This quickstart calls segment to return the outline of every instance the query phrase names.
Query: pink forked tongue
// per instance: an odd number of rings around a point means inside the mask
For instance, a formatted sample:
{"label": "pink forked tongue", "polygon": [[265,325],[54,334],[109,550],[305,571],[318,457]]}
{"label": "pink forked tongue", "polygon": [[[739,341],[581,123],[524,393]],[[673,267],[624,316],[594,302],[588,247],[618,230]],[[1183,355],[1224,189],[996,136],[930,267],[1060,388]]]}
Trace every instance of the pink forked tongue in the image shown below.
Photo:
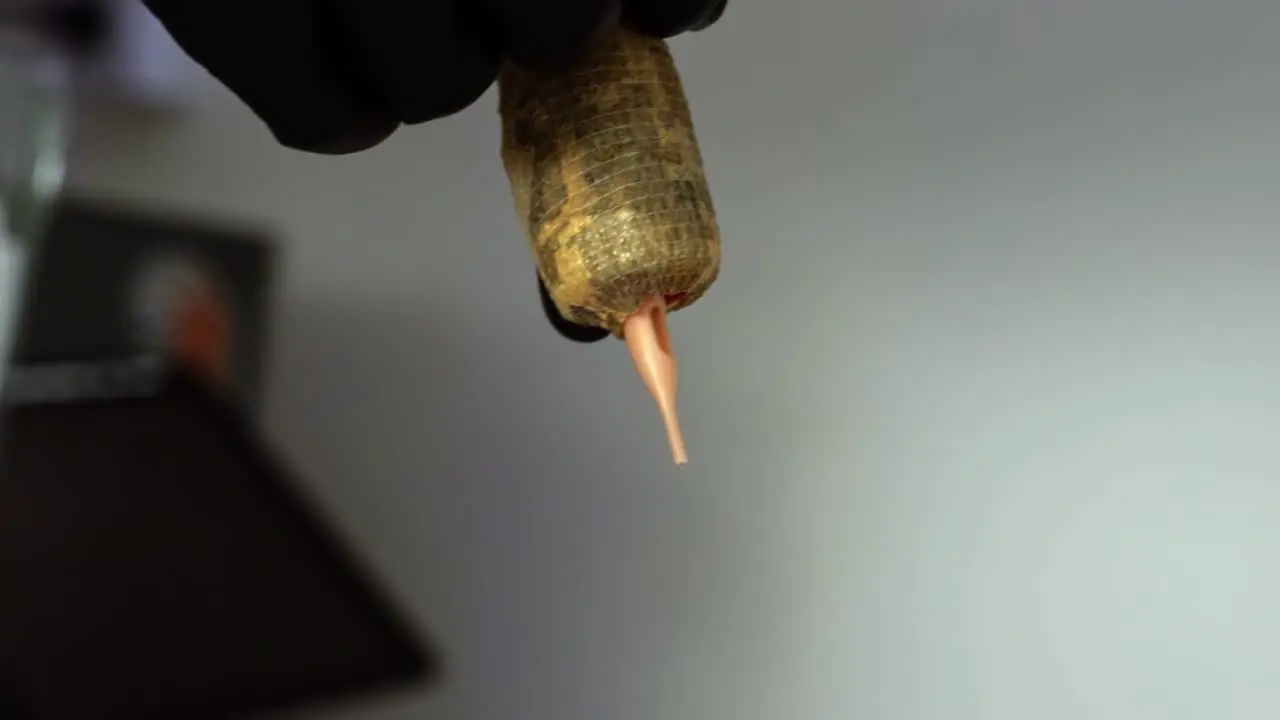
{"label": "pink forked tongue", "polygon": [[663,420],[675,463],[681,465],[689,462],[679,423],[676,405],[677,381],[677,368],[668,333],[666,319],[667,304],[664,298],[655,297],[646,300],[636,312],[625,321],[623,328],[624,338],[640,376],[657,403]]}

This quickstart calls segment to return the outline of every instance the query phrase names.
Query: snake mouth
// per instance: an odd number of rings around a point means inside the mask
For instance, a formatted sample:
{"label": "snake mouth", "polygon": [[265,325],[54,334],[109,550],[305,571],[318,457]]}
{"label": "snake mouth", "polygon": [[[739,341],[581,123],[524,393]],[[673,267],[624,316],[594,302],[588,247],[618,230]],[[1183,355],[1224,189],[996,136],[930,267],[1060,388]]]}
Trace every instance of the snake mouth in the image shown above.
{"label": "snake mouth", "polygon": [[665,295],[664,298],[666,308],[671,309],[681,307],[689,294],[685,292]]}

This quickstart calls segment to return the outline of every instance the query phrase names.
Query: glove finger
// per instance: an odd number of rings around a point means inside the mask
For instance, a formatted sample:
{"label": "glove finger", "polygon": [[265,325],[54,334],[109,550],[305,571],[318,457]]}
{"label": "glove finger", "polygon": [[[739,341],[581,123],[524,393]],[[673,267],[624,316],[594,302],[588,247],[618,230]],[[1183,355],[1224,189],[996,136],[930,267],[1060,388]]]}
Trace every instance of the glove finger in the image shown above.
{"label": "glove finger", "polygon": [[468,107],[483,95],[496,79],[500,61],[499,54],[468,32],[467,21],[452,0],[333,0],[352,33],[357,50],[373,82],[402,123],[416,124],[451,115]]}
{"label": "glove finger", "polygon": [[514,62],[529,69],[546,70],[563,68],[578,59],[596,42],[617,25],[621,11],[621,0],[480,0],[480,12],[500,46]]}
{"label": "glove finger", "polygon": [[669,38],[694,29],[703,29],[719,18],[723,11],[727,0],[625,0],[622,12],[622,22],[636,31],[656,37]]}
{"label": "glove finger", "polygon": [[703,31],[710,27],[720,20],[727,7],[727,0],[720,0],[713,7],[711,11],[700,21],[693,26],[690,30],[697,31]]}
{"label": "glove finger", "polygon": [[187,54],[245,103],[268,127],[280,144],[294,149],[327,154],[343,154],[367,149],[389,137],[399,124],[352,71],[340,48],[334,45],[329,19],[318,16],[312,0],[219,0],[213,3],[190,0],[143,0],[145,4]]}
{"label": "glove finger", "polygon": [[592,343],[600,341],[609,336],[609,331],[598,327],[579,325],[564,318],[556,307],[547,290],[540,276],[538,276],[538,286],[541,303],[545,316],[554,329],[564,338],[579,343]]}

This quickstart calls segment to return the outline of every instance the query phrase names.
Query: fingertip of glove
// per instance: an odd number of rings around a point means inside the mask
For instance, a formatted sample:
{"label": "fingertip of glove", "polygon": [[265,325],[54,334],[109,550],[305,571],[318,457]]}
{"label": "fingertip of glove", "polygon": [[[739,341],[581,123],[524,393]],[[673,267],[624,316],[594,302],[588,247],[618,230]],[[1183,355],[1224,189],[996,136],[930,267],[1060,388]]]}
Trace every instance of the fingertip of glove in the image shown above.
{"label": "fingertip of glove", "polygon": [[712,7],[705,17],[696,23],[690,28],[692,31],[699,32],[707,29],[719,21],[727,7],[727,0],[718,0]]}
{"label": "fingertip of glove", "polygon": [[594,343],[602,340],[609,336],[609,331],[602,328],[576,324],[564,318],[556,307],[539,275],[537,281],[542,308],[548,321],[561,337],[574,342],[585,344]]}
{"label": "fingertip of glove", "polygon": [[323,124],[301,124],[269,123],[269,128],[279,144],[290,149],[316,154],[329,155],[346,155],[360,152],[373,148],[386,140],[398,129],[399,123],[392,116],[378,112],[367,112],[344,122],[338,121]]}
{"label": "fingertip of glove", "polygon": [[692,2],[688,0],[632,0],[623,6],[622,22],[634,30],[653,37],[670,38],[687,32],[704,30],[716,22],[724,12],[728,0],[709,0],[702,2]]}
{"label": "fingertip of glove", "polygon": [[417,125],[455,115],[475,104],[484,95],[497,79],[499,64],[496,58],[491,61],[487,58],[467,64],[465,70],[458,70],[455,75],[442,80],[429,93],[421,92],[421,87],[414,84],[411,76],[401,78],[398,85],[388,85],[387,94],[391,97],[405,125]]}

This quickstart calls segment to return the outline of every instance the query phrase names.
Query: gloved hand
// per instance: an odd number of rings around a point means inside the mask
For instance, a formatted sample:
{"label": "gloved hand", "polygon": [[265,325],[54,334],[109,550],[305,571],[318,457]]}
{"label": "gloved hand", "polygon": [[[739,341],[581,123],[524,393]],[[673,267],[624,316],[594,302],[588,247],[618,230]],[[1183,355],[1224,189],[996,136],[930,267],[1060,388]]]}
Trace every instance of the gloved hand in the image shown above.
{"label": "gloved hand", "polygon": [[[371,148],[388,138],[400,125],[422,123],[456,113],[474,103],[494,82],[504,57],[529,67],[553,68],[576,60],[598,38],[620,23],[639,32],[664,38],[707,27],[719,19],[728,0],[142,0],[184,50],[249,106],[264,121],[281,145],[324,154],[347,154]],[[609,336],[604,329],[577,325],[561,317],[539,279],[539,289],[545,316],[561,336],[579,342],[596,342]]]}
{"label": "gloved hand", "polygon": [[474,103],[495,80],[504,56],[529,67],[553,67],[575,60],[592,42],[620,22],[637,31],[664,38],[711,25],[723,11],[727,0],[142,0],[184,50],[243,101],[266,123],[281,145],[328,155],[366,150],[388,138],[400,125],[421,123],[456,113]]}

